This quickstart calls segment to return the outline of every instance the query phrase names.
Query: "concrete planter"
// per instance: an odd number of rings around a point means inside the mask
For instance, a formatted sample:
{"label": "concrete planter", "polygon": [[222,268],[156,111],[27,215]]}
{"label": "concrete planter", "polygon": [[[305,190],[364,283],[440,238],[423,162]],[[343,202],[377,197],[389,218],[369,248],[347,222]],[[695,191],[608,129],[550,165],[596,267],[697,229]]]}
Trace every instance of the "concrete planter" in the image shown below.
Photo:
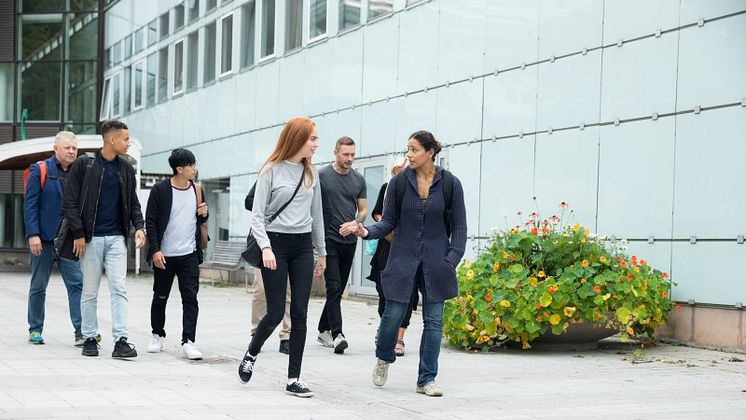
{"label": "concrete planter", "polygon": [[548,331],[530,343],[533,349],[539,350],[562,351],[571,351],[594,350],[598,348],[598,341],[602,339],[607,338],[619,333],[618,329],[608,328],[603,324],[596,324],[588,322],[572,323],[563,334],[555,335],[550,331]]}

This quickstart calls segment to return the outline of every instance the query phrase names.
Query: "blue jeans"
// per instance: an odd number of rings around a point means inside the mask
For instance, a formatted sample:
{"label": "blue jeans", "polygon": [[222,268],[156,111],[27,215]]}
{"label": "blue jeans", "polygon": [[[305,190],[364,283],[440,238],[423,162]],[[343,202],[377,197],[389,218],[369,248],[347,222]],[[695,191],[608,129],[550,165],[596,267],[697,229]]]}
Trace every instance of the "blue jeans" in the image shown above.
{"label": "blue jeans", "polygon": [[111,307],[112,335],[115,341],[123,337],[128,337],[127,324],[127,315],[128,301],[125,286],[127,263],[127,250],[124,237],[120,235],[115,236],[93,237],[91,241],[87,243],[81,262],[81,266],[83,274],[83,287],[81,299],[82,327],[82,335],[87,338],[94,337],[98,334],[97,313],[97,301],[101,280],[102,270],[105,270],[108,280],[111,297]]}
{"label": "blue jeans", "polygon": [[[415,279],[414,288],[419,286],[423,297],[423,315],[424,327],[421,339],[419,354],[420,358],[417,385],[423,385],[435,380],[438,370],[438,364],[442,335],[443,302],[431,302],[428,298],[422,272],[422,265],[419,266]],[[396,361],[395,348],[399,328],[406,314],[410,303],[395,302],[387,299],[385,309],[380,321],[376,351],[377,358],[392,363]]]}
{"label": "blue jeans", "polygon": [[[28,316],[29,332],[42,332],[45,318],[45,303],[46,291],[55,259],[53,253],[53,243],[42,241],[42,254],[38,256],[30,254],[32,273],[29,290],[28,309]],[[82,274],[79,262],[70,260],[61,259],[56,261],[67,291],[70,317],[76,336],[81,335],[81,312],[80,305],[82,285]]]}

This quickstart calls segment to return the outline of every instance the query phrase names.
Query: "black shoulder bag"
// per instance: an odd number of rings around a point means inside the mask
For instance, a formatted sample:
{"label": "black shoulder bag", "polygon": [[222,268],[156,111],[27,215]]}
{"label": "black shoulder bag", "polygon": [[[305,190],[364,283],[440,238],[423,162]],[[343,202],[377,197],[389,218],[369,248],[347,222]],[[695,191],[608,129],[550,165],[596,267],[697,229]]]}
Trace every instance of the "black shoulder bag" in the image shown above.
{"label": "black shoulder bag", "polygon": [[[262,268],[263,264],[262,251],[257,242],[252,230],[247,236],[247,245],[246,250],[243,251],[241,255],[244,260],[250,265],[257,268]],[[295,197],[304,179],[305,169],[302,172],[301,177],[291,198],[273,215],[269,219],[264,226],[267,226],[273,222],[292,201]],[[252,198],[252,205],[253,203],[253,196]]]}

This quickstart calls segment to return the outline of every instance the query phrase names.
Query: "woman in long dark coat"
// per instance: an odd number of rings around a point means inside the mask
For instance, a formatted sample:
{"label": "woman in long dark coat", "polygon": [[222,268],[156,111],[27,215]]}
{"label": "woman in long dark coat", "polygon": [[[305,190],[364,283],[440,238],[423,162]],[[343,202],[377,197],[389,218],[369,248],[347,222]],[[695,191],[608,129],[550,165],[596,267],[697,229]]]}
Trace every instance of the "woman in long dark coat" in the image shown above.
{"label": "woman in long dark coat", "polygon": [[[420,361],[416,391],[430,396],[443,396],[442,392],[435,382],[438,370],[438,360],[442,335],[443,301],[458,295],[455,269],[464,254],[466,241],[466,215],[462,185],[457,178],[434,163],[441,146],[428,131],[418,131],[409,138],[407,156],[410,166],[390,180],[390,193],[386,195],[382,220],[367,227],[359,226],[354,233],[367,239],[381,238],[396,228],[396,236],[392,244],[387,266],[381,274],[381,285],[386,298],[386,307],[380,323],[376,352],[377,360],[373,375],[374,384],[381,387],[386,383],[389,365],[397,359],[394,352],[398,329],[405,314],[410,298],[415,287],[422,293],[424,328],[420,346]],[[447,176],[450,187],[450,211],[447,211],[443,185]],[[401,204],[395,192],[399,182],[405,183]]]}

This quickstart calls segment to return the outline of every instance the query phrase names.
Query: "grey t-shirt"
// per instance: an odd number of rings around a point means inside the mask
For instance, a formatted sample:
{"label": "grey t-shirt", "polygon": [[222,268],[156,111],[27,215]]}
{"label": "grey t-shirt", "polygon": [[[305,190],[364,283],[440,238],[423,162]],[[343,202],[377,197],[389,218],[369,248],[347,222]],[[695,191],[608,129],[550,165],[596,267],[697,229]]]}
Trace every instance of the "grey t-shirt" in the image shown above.
{"label": "grey t-shirt", "polygon": [[358,199],[367,199],[367,190],[365,180],[362,175],[352,168],[348,174],[340,174],[333,169],[332,164],[319,169],[319,177],[321,182],[323,209],[325,228],[325,238],[336,242],[347,243],[356,243],[357,237],[353,235],[342,237],[339,233],[340,225],[353,220],[357,217]]}

